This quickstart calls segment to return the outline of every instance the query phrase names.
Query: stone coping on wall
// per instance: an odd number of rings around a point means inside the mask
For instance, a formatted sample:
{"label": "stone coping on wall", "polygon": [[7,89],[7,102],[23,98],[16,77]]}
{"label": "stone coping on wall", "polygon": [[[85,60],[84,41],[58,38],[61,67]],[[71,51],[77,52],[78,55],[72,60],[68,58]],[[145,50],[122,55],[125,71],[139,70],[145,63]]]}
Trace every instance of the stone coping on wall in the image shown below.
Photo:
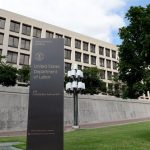
{"label": "stone coping on wall", "polygon": [[[94,100],[109,101],[116,101],[119,102],[117,101],[123,102],[127,102],[125,103],[131,102],[129,103],[133,102],[131,103],[137,103],[150,104],[150,101],[145,99],[140,100],[138,99],[126,99],[118,98],[113,96],[103,95],[79,95],[79,99],[87,100],[91,99],[89,100]],[[73,98],[73,95],[64,94],[66,95],[63,95],[67,98]]]}
{"label": "stone coping on wall", "polygon": [[[117,101],[117,102],[119,101],[129,103],[127,102],[137,103],[150,104],[150,101],[146,99],[126,99],[118,98],[114,96],[104,95],[89,95],[91,94],[85,95],[80,95],[79,93],[79,99],[84,99],[82,100],[86,99],[85,100],[87,99],[94,100],[111,101]],[[21,87],[17,86],[13,87],[8,87],[0,86],[0,93],[4,92],[8,93],[12,94],[10,93],[19,94],[17,93],[22,94],[29,94],[29,87]],[[72,98],[73,100],[73,94],[67,94],[65,91],[64,93],[64,97],[67,98]]]}
{"label": "stone coping on wall", "polygon": [[16,93],[23,94],[29,94],[29,88],[27,87],[20,87],[18,86],[14,87],[10,87],[0,86],[0,93],[5,92],[10,93],[14,93],[18,94]]}

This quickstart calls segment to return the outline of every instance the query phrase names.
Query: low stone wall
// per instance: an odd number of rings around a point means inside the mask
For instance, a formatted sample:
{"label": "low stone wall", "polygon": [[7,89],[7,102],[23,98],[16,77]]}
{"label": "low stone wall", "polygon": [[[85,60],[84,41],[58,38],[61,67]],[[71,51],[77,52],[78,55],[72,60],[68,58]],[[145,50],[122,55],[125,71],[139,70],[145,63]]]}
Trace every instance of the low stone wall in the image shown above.
{"label": "low stone wall", "polygon": [[105,96],[81,96],[80,103],[79,107],[80,119],[81,124],[96,123],[111,122],[115,122],[126,120],[133,120],[145,118],[150,118],[150,101],[146,100],[133,100],[129,99],[125,100],[113,97]]}
{"label": "low stone wall", "polygon": [[[100,123],[111,122],[136,119],[149,118],[150,118],[150,101],[146,100],[129,100],[131,99],[123,100],[119,98],[118,98],[107,96],[97,96],[83,95],[79,95],[79,121],[81,125],[87,124]],[[6,87],[0,87],[0,131],[19,131],[26,130],[27,126],[27,118],[28,106],[29,90],[28,88],[18,87],[12,87],[14,88]],[[65,126],[69,126],[73,124],[73,95],[69,95],[65,94],[64,99],[64,124]]]}
{"label": "low stone wall", "polygon": [[28,88],[20,88],[18,87],[14,88],[4,87],[0,87],[0,131],[15,130],[19,130],[17,131],[24,130],[25,130],[27,126],[27,120],[28,102],[28,95],[29,91]]}

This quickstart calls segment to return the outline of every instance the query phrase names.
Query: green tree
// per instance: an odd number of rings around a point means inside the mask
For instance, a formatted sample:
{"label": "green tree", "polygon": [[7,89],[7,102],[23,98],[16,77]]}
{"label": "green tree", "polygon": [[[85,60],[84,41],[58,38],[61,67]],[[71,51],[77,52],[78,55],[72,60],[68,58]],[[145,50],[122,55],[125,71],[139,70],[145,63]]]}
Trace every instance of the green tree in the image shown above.
{"label": "green tree", "polygon": [[127,19],[129,23],[128,26],[124,27],[121,28],[119,33],[121,40],[122,38],[122,43],[119,47],[119,59],[120,57],[119,66],[119,79],[123,81],[126,85],[125,92],[125,97],[133,98],[137,98],[138,97],[143,93],[144,93],[146,89],[147,81],[145,78],[147,73],[148,67],[150,64],[150,5],[149,5],[145,8],[140,6],[138,7],[131,7],[128,11],[126,15],[126,19]]}
{"label": "green tree", "polygon": [[92,68],[85,68],[83,71],[84,76],[83,81],[84,82],[86,87],[84,93],[87,94],[85,93],[93,94],[97,94],[101,92],[106,92],[106,85],[100,78],[100,74],[101,70],[95,67],[90,67]]}
{"label": "green tree", "polygon": [[22,82],[28,82],[30,78],[30,66],[29,65],[25,65],[20,69],[18,71],[18,80]]}
{"label": "green tree", "polygon": [[120,82],[118,73],[114,75],[112,79],[113,87],[113,94],[111,94],[117,97],[121,97],[122,93],[122,83]]}
{"label": "green tree", "polygon": [[12,66],[8,64],[4,63],[2,59],[6,57],[3,56],[0,56],[0,84],[4,86],[14,86],[16,84],[17,74],[17,69]]}
{"label": "green tree", "polygon": [[143,82],[143,87],[146,95],[146,91],[150,91],[150,70],[146,69],[145,72]]}

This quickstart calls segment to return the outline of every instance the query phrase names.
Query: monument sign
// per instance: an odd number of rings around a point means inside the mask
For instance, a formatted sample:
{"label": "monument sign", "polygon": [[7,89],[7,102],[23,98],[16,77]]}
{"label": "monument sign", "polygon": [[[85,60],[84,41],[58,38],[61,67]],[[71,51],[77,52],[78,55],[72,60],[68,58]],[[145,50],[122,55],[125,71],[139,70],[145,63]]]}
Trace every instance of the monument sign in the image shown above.
{"label": "monument sign", "polygon": [[63,115],[64,81],[64,43],[63,39],[48,39],[35,38],[33,41],[32,57],[31,68],[30,86],[29,99],[28,124],[27,133],[27,150],[63,150]]}

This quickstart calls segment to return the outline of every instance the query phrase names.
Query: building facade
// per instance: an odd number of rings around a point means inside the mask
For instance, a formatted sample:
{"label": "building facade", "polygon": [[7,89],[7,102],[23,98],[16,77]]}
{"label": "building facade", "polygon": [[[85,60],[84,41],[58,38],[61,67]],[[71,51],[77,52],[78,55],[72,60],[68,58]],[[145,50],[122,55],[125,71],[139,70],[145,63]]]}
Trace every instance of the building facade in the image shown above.
{"label": "building facade", "polygon": [[105,82],[107,86],[112,83],[111,78],[118,73],[117,69],[118,57],[118,49],[115,45],[96,39],[74,32],[65,29],[46,23],[17,14],[4,10],[0,9],[0,54],[6,56],[7,56],[6,62],[11,64],[20,69],[22,65],[30,65],[31,61],[32,41],[33,38],[64,38],[64,60],[65,72],[71,69],[71,65],[75,63],[78,64],[78,69],[82,69],[86,67],[96,67],[101,69],[101,79]]}

